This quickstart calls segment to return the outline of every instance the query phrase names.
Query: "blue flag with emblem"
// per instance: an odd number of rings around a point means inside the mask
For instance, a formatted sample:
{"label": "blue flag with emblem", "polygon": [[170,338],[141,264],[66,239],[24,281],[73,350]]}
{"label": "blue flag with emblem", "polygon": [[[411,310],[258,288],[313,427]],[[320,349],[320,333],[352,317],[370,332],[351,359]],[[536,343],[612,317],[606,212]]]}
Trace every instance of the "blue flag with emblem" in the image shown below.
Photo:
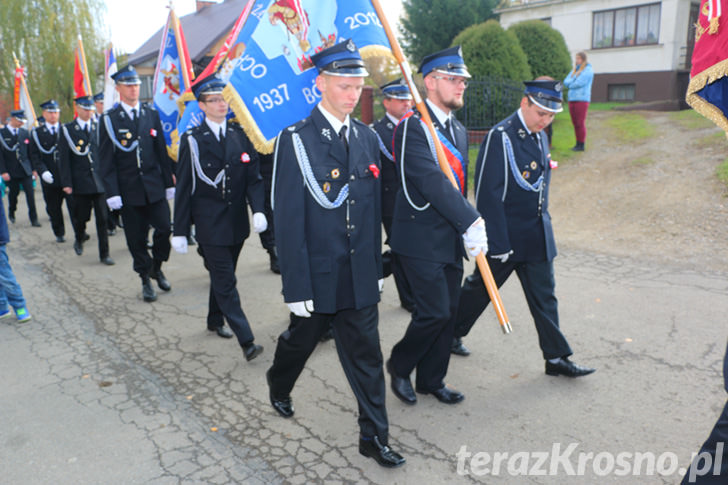
{"label": "blue flag with emblem", "polygon": [[224,94],[249,137],[259,151],[266,153],[271,152],[274,140],[280,130],[306,117],[320,100],[320,94],[314,85],[317,72],[310,59],[311,55],[346,38],[352,39],[365,59],[369,56],[391,55],[391,49],[384,30],[370,0],[256,0],[246,21],[230,44],[226,59],[220,64],[220,75],[227,83]]}
{"label": "blue flag with emblem", "polygon": [[171,10],[162,37],[162,41],[153,81],[153,103],[159,114],[168,151],[175,160],[180,136],[177,129],[180,111],[178,101],[189,86],[193,73],[183,34],[177,18],[173,10]]}

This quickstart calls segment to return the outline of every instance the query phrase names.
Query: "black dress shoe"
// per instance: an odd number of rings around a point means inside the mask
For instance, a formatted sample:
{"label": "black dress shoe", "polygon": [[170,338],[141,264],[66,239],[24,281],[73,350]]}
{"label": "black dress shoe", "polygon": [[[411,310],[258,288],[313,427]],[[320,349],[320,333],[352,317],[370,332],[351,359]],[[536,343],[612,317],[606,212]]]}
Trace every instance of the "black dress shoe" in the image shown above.
{"label": "black dress shoe", "polygon": [[547,360],[545,364],[545,374],[552,376],[556,376],[561,375],[569,377],[580,377],[593,373],[597,369],[580,366],[572,362],[566,357],[562,357],[558,363],[552,363]]}
{"label": "black dress shoe", "polygon": [[415,309],[415,307],[414,303],[411,303],[401,302],[401,307],[403,308],[410,313],[413,313]]}
{"label": "black dress shoe", "polygon": [[90,240],[90,235],[88,233],[84,233],[84,234],[82,238],[82,242],[84,242]]}
{"label": "black dress shoe", "polygon": [[56,241],[57,243],[61,243],[65,242],[65,237],[61,235],[62,236],[56,236]]}
{"label": "black dress shoe", "polygon": [[101,263],[108,266],[115,265],[115,261],[111,258],[108,256],[104,256],[106,257],[101,257],[100,260]]}
{"label": "black dress shoe", "polygon": [[195,239],[192,235],[188,235],[187,238],[188,246],[194,246],[197,244]]}
{"label": "black dress shoe", "polygon": [[224,326],[220,326],[216,327],[208,327],[208,331],[215,332],[217,333],[217,335],[223,338],[232,338],[234,335],[232,331],[228,328]]}
{"label": "black dress shoe", "polygon": [[9,217],[10,222],[14,224],[15,222],[15,216],[12,214],[11,214],[7,217]]}
{"label": "black dress shoe", "polygon": [[243,350],[246,361],[251,361],[263,352],[263,347],[252,342],[243,346]]}
{"label": "black dress shoe", "polygon": [[391,388],[396,397],[397,397],[405,403],[409,405],[413,405],[416,404],[417,400],[409,378],[400,377],[395,374],[390,359],[386,364],[386,368],[391,377]]}
{"label": "black dress shoe", "polygon": [[276,397],[273,393],[271,380],[270,373],[270,368],[266,373],[266,379],[268,384],[269,390],[269,396],[271,404],[276,411],[284,418],[291,418],[294,414],[294,410],[290,396],[283,398]]}
{"label": "black dress shoe", "polygon": [[40,222],[36,220],[37,221],[31,221],[31,226],[34,227],[42,227],[41,223]]}
{"label": "black dress shoe", "polygon": [[456,390],[448,388],[447,386],[443,386],[442,388],[434,391],[430,391],[424,390],[418,388],[416,392],[423,394],[431,394],[437,398],[441,402],[447,404],[455,404],[463,401],[465,397],[463,394]]}
{"label": "black dress shoe", "polygon": [[151,280],[147,277],[142,279],[142,290],[143,300],[146,302],[152,302],[157,300],[157,296],[151,284]]}
{"label": "black dress shoe", "polygon": [[381,444],[377,436],[369,438],[360,437],[359,444],[359,451],[362,456],[373,458],[379,465],[390,468],[398,467],[404,464],[406,460],[398,453],[394,451],[386,445]]}
{"label": "black dress shoe", "polygon": [[74,243],[73,247],[76,254],[80,256],[83,252],[83,245],[81,241],[76,240]]}
{"label": "black dress shoe", "polygon": [[151,278],[156,280],[159,288],[166,292],[171,291],[171,286],[169,282],[166,278],[161,269],[156,270],[151,272],[150,275]]}
{"label": "black dress shoe", "polygon": [[451,346],[451,353],[456,355],[463,356],[469,356],[471,353],[468,348],[464,346],[461,338],[454,337]]}
{"label": "black dress shoe", "polygon": [[108,232],[108,236],[114,236],[116,234],[116,230],[114,229],[108,229],[107,234]]}

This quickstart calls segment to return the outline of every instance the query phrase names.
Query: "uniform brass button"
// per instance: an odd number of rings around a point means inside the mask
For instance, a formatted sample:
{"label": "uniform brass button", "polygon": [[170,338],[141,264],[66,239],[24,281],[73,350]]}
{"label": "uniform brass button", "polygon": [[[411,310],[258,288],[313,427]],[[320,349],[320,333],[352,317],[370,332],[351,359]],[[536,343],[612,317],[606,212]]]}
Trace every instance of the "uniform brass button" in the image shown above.
{"label": "uniform brass button", "polygon": [[356,253],[355,252],[355,249],[351,249],[350,252],[352,254]]}
{"label": "uniform brass button", "polygon": [[350,177],[350,180],[355,180],[355,175],[352,174]]}
{"label": "uniform brass button", "polygon": [[350,204],[353,205],[355,204],[355,200],[350,200]]}

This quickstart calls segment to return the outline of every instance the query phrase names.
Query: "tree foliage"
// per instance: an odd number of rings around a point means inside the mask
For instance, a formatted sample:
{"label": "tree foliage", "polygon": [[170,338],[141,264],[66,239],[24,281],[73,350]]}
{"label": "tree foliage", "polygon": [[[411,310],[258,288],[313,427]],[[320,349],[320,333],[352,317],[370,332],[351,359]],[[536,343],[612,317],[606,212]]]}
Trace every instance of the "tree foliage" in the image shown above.
{"label": "tree foliage", "polygon": [[510,26],[508,31],[513,33],[518,39],[521,47],[526,55],[531,72],[534,78],[540,76],[549,76],[557,80],[563,80],[571,69],[571,61],[569,51],[565,41],[561,33],[540,20],[530,20],[517,23]]}
{"label": "tree foliage", "polygon": [[468,26],[479,23],[494,17],[493,10],[499,0],[403,0],[404,13],[400,27],[403,43],[403,49],[416,65],[423,57],[448,47],[456,35]]}
{"label": "tree foliage", "polygon": [[480,24],[470,26],[457,35],[452,41],[453,45],[462,45],[464,59],[471,74],[475,76],[489,76],[519,81],[531,79],[531,73],[526,56],[519,44],[518,40],[512,32],[505,31],[496,20],[489,20]]}
{"label": "tree foliage", "polygon": [[79,35],[82,37],[89,75],[94,88],[100,88],[100,80],[97,86],[95,73],[101,75],[103,71],[105,40],[102,35],[101,15],[105,8],[103,0],[2,0],[0,11],[0,51],[2,58],[0,65],[0,93],[6,106],[12,107],[15,67],[12,54],[16,54],[21,65],[26,68],[28,88],[36,110],[36,115],[40,114],[38,104],[50,98],[56,99],[61,107],[61,121],[70,121],[72,117],[74,57]]}

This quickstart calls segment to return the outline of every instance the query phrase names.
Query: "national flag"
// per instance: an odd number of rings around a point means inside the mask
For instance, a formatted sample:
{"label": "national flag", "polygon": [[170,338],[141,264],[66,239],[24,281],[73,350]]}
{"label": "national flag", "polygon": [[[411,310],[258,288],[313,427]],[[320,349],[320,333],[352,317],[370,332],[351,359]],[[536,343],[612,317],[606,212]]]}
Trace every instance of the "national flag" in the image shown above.
{"label": "national flag", "polygon": [[178,102],[189,86],[194,75],[181,26],[175,12],[171,8],[163,34],[161,45],[154,75],[153,86],[154,92],[153,97],[154,105],[159,113],[169,154],[175,159],[179,140],[178,126],[179,110]]}
{"label": "national flag", "polygon": [[37,124],[36,116],[27,86],[25,69],[19,65],[19,61],[15,58],[15,54],[13,54],[16,65],[14,79],[14,109],[16,110],[20,109],[24,110],[27,120],[24,126],[29,130]]}
{"label": "national flag", "polygon": [[81,36],[78,36],[78,44],[75,51],[74,74],[73,78],[74,88],[74,98],[83,96],[92,95],[92,89],[87,67]]}
{"label": "national flag", "polygon": [[728,134],[728,100],[724,94],[728,84],[728,19],[722,16],[722,8],[728,8],[728,0],[702,0],[700,7],[698,20],[695,25],[695,42],[692,59],[691,77],[686,96],[687,103],[694,109],[723,129]]}
{"label": "national flag", "polygon": [[320,99],[320,94],[315,87],[317,72],[310,60],[310,55],[350,37],[364,58],[376,55],[391,55],[391,49],[384,30],[370,0],[250,0],[223,48],[224,54],[215,57],[214,64],[227,84],[224,95],[259,152],[271,153],[274,140],[280,130],[308,116]]}
{"label": "national flag", "polygon": [[115,87],[115,83],[111,76],[116,73],[118,69],[112,45],[110,44],[108,49],[105,52],[104,87],[104,111],[113,108],[120,100],[118,92]]}

